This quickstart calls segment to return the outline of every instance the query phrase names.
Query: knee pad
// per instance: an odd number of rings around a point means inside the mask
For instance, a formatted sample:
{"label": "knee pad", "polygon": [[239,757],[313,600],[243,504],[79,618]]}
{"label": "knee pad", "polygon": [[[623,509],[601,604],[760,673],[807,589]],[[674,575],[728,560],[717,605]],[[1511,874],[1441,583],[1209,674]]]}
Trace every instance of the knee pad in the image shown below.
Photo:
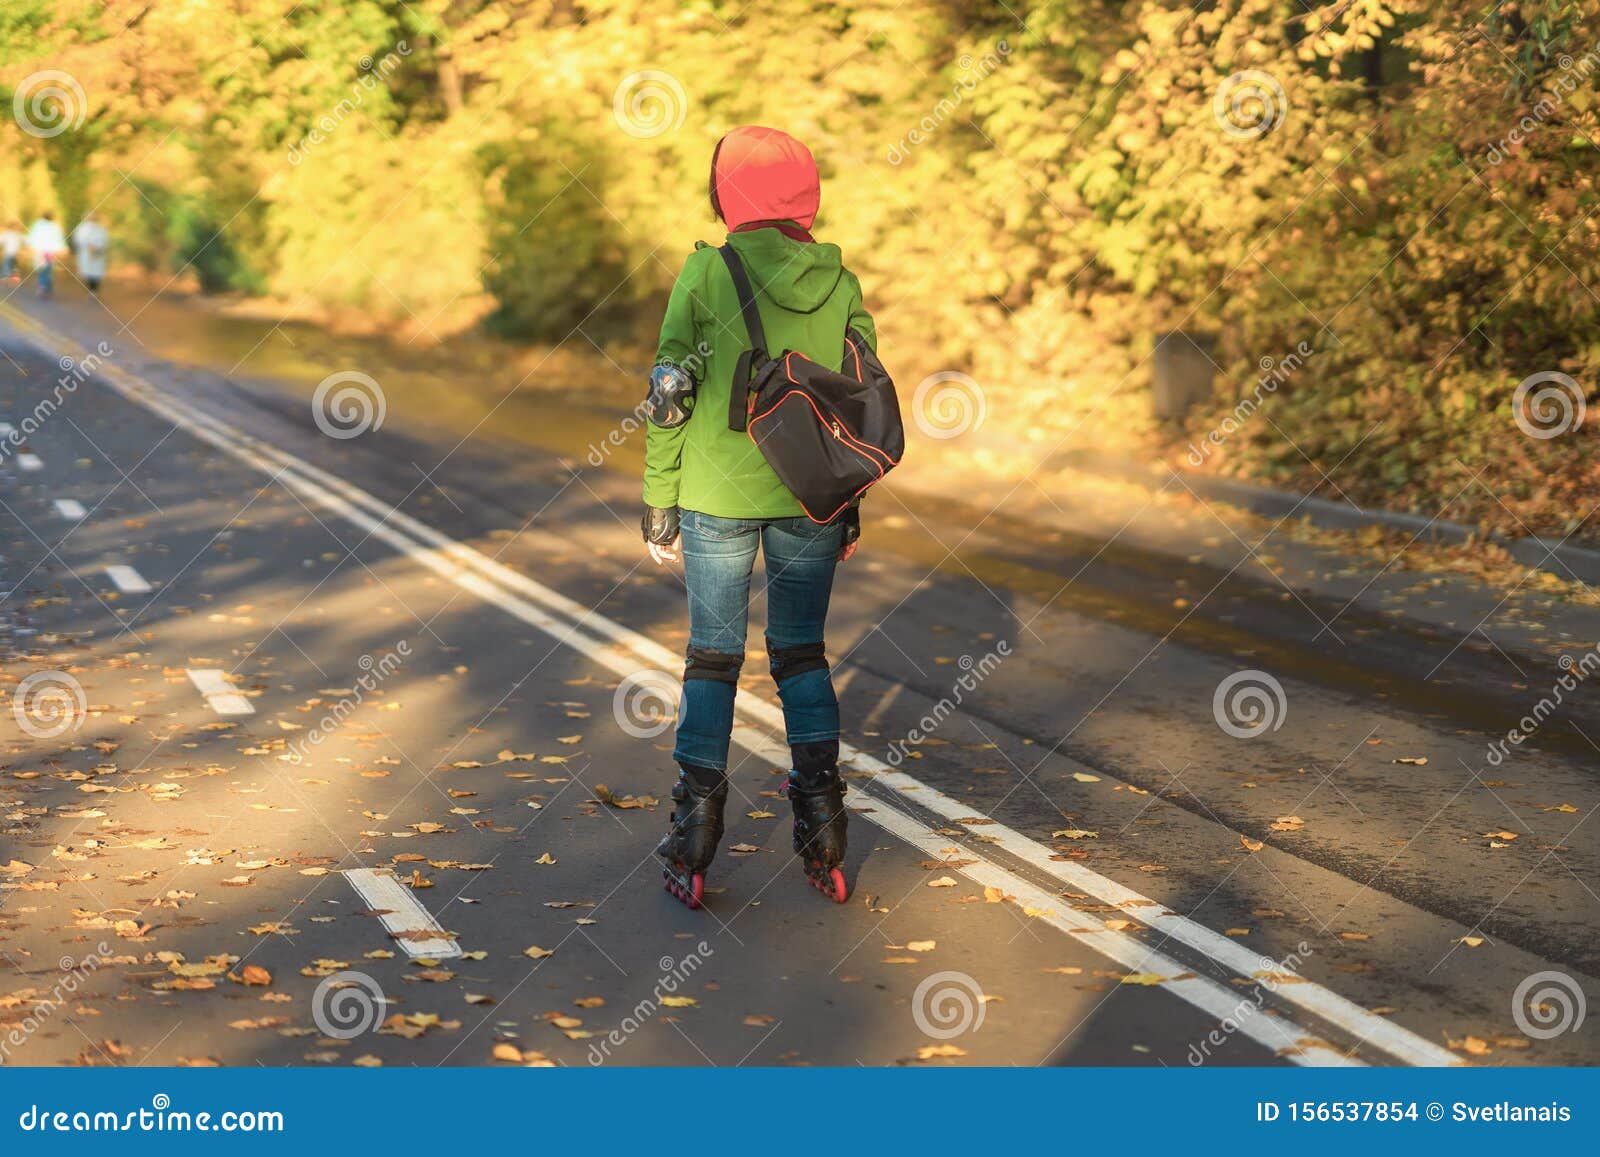
{"label": "knee pad", "polygon": [[737,685],[744,658],[742,654],[720,652],[690,645],[686,652],[685,681],[696,679],[720,682],[735,686]]}
{"label": "knee pad", "polygon": [[780,684],[789,678],[815,670],[829,670],[829,665],[825,652],[825,643],[819,642],[786,647],[775,646],[767,639],[771,672],[774,681]]}

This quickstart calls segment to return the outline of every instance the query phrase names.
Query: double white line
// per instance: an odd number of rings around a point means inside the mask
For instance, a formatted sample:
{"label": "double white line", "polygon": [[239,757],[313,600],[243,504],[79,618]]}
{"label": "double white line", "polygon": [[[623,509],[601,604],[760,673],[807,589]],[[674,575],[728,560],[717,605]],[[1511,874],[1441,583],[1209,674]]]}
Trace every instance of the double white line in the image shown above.
{"label": "double white line", "polygon": [[[254,466],[307,501],[332,512],[426,568],[624,678],[636,674],[642,665],[676,673],[682,658],[648,638],[446,536],[351,483],[218,420],[172,403],[154,385],[119,367],[102,363],[96,373],[118,392],[232,456]],[[1461,1063],[1453,1053],[1220,934],[1078,863],[1053,861],[1048,848],[997,822],[986,821],[981,828],[986,844],[1106,905],[1210,960],[1222,972],[1265,981],[1276,1000],[1294,1006],[1403,1064],[1439,1066]],[[1252,1040],[1301,1066],[1362,1065],[1287,1016],[1260,1015],[1254,1000],[1212,978],[1192,974],[1183,963],[1083,911],[1055,912],[1065,901],[968,844],[962,850],[963,866],[953,868],[983,887],[995,887],[1068,936],[1129,969],[1171,976],[1161,987]],[[949,842],[916,817],[910,804],[952,824],[972,815],[972,808],[848,745],[841,743],[841,761],[852,770],[871,774],[867,789],[881,807],[859,814],[935,859]],[[747,695],[739,699],[733,741],[760,758],[782,767],[789,761],[780,709]],[[28,318],[13,323],[49,356],[77,352],[76,344]]]}

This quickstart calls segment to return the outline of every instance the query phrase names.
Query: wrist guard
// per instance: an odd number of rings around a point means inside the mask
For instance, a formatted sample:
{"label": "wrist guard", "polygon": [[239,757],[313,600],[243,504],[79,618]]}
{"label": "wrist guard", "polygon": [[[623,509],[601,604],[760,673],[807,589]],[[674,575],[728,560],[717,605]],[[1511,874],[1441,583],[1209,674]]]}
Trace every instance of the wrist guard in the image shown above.
{"label": "wrist guard", "polygon": [[680,516],[678,508],[661,508],[646,506],[641,522],[641,529],[644,541],[658,545],[668,545],[678,537],[680,526]]}

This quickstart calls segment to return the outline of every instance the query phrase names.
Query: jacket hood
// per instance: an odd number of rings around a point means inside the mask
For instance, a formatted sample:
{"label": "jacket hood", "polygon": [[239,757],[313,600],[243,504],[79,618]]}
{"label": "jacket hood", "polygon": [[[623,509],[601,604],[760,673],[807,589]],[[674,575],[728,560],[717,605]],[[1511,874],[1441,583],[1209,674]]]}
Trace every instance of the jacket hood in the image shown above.
{"label": "jacket hood", "polygon": [[740,126],[727,133],[717,145],[712,164],[712,187],[716,208],[730,231],[757,221],[792,221],[809,231],[815,219],[820,203],[820,179],[813,156],[807,146],[780,130],[759,126]]}
{"label": "jacket hood", "polygon": [[745,266],[758,295],[787,310],[798,313],[813,313],[827,302],[843,276],[842,251],[834,244],[795,241],[773,227],[731,233],[727,238]]}

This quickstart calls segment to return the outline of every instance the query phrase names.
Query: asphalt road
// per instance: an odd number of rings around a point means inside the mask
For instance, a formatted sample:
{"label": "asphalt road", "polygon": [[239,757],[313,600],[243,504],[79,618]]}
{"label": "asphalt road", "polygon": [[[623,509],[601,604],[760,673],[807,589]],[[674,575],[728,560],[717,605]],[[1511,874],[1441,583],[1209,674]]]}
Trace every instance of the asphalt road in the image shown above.
{"label": "asphalt road", "polygon": [[[162,361],[90,308],[29,306],[42,331],[13,306],[0,320],[0,419],[28,432],[0,464],[0,620],[8,707],[0,765],[0,1055],[7,1064],[1328,1064],[1594,1064],[1594,1026],[1546,1035],[1538,1019],[1581,1000],[1599,973],[1594,698],[1580,696],[1495,767],[1485,752],[1562,675],[1551,650],[1518,652],[1479,636],[1092,536],[1045,532],[1021,513],[906,490],[876,497],[859,557],[841,571],[830,629],[852,757],[852,900],[834,907],[810,890],[790,852],[772,700],[757,628],[751,631],[728,831],[705,911],[690,912],[663,894],[652,849],[665,823],[671,737],[629,706],[667,698],[686,634],[681,577],[643,558],[627,454],[593,467],[582,452],[608,419],[575,401],[538,440],[462,439],[392,389],[383,426],[344,439],[320,431],[303,391]],[[1273,724],[1242,739],[1218,724],[1217,688],[1248,670]],[[69,390],[60,359],[104,338],[110,352]]]}

